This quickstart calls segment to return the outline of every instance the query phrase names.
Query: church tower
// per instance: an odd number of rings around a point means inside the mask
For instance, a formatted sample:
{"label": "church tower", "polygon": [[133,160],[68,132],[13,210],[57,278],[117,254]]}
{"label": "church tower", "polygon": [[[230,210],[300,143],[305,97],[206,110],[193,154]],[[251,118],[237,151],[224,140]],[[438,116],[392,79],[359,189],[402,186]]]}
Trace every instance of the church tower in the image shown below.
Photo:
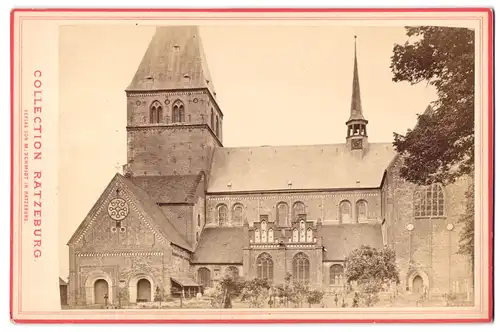
{"label": "church tower", "polygon": [[368,121],[363,117],[362,109],[360,91],[360,85],[358,71],[356,40],[358,38],[354,35],[354,68],[353,75],[352,92],[350,116],[346,123],[347,127],[347,133],[346,142],[349,150],[363,152],[368,149],[367,128]]}
{"label": "church tower", "polygon": [[216,95],[207,65],[198,28],[194,26],[167,26],[158,27],[126,92],[127,98],[127,163],[124,174],[131,176],[194,175],[201,171],[208,172],[214,148],[222,146],[222,125],[223,115],[216,101]]}

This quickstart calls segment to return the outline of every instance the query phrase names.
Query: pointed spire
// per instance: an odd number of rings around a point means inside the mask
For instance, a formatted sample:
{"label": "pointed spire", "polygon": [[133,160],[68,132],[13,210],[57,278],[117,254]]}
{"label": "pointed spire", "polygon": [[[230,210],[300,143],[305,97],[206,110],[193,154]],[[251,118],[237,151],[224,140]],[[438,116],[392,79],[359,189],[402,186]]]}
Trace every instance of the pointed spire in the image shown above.
{"label": "pointed spire", "polygon": [[178,89],[191,88],[207,88],[215,98],[215,93],[203,49],[198,27],[196,26],[163,26],[157,28],[155,33],[146,51],[131,83],[128,87],[126,91],[144,91]]}
{"label": "pointed spire", "polygon": [[351,109],[349,121],[352,120],[364,120],[362,112],[361,98],[360,93],[360,87],[358,70],[357,53],[357,37],[355,34],[354,39],[354,62],[353,79],[352,90]]}

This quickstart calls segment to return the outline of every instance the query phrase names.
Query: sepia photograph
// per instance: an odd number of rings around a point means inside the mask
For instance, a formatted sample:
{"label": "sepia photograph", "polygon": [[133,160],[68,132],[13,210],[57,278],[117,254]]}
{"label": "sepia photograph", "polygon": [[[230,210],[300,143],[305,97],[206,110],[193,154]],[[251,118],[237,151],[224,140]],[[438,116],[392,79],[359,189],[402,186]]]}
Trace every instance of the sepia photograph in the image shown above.
{"label": "sepia photograph", "polygon": [[[238,121],[242,111],[222,108],[217,99],[225,100],[225,91],[214,88],[199,26],[157,26],[125,91],[126,109],[114,111],[104,108],[99,112],[114,112],[113,122],[126,128],[126,136],[119,144],[126,149],[126,162],[105,188],[82,221],[68,217],[60,219],[63,227],[73,226],[74,233],[63,250],[69,251],[68,274],[61,277],[62,303],[70,308],[232,308],[400,306],[465,306],[473,304],[473,158],[474,34],[466,28],[421,27],[325,29],[310,27],[251,29],[226,27],[225,37],[249,34],[248,38],[270,40],[266,33],[282,39],[289,33],[306,39],[320,51],[326,39],[312,43],[316,35],[331,36],[330,43],[338,51],[315,56],[311,49],[298,55],[312,62],[329,58],[333,64],[312,81],[325,92],[305,90],[303,100],[317,99],[298,108],[274,108],[261,99],[261,121],[277,118],[271,126],[292,126],[294,135],[316,130],[315,122],[336,122],[321,127],[327,134],[317,135],[317,144],[307,144],[314,139],[290,138],[294,145],[254,145],[275,134],[254,126],[260,121]],[[259,74],[293,76],[302,81],[316,65],[302,64],[294,58],[285,66],[258,56],[249,66],[276,66]],[[244,138],[248,146],[224,146],[224,140],[239,141],[225,133],[224,115],[233,111],[230,133],[253,131],[261,139],[253,139],[251,132]],[[267,84],[264,75],[245,91],[238,91],[249,99]],[[394,140],[376,141],[409,124],[413,119],[414,127],[394,134]],[[288,38],[293,55],[306,45],[299,43],[299,38]],[[61,83],[74,89],[77,83],[63,71]],[[287,95],[287,81],[274,78],[281,95]],[[80,33],[85,34],[85,28],[71,27],[63,36]],[[231,50],[219,49],[218,53],[231,63]],[[419,38],[399,45],[392,38],[402,39]],[[62,216],[73,203],[69,202],[60,206]],[[334,90],[336,85],[344,85],[345,96]],[[238,72],[237,64],[218,65]],[[74,53],[73,49],[61,54],[61,61]],[[371,118],[379,118],[371,136]],[[384,77],[362,78],[384,71]],[[227,93],[240,89],[237,80]],[[350,70],[334,73],[338,65]],[[427,86],[417,85],[432,75]],[[63,114],[71,108],[61,105]],[[364,112],[364,104],[374,107]],[[391,112],[408,113],[398,117]],[[377,96],[383,100],[365,100]],[[246,51],[255,52],[251,44]],[[405,108],[402,102],[414,104]],[[327,96],[323,102],[317,96]]]}
{"label": "sepia photograph", "polygon": [[[32,193],[25,192],[25,221],[34,214],[35,220],[23,223],[29,233],[29,261],[49,260],[43,267],[51,270],[46,293],[54,301],[55,315],[115,319],[128,312],[152,320],[171,315],[177,319],[244,319],[244,312],[269,315],[267,319],[292,319],[298,312],[312,319],[354,318],[409,319],[482,318],[488,310],[489,246],[488,178],[489,156],[487,85],[485,27],[454,23],[412,20],[374,23],[360,20],[330,24],[320,21],[169,21],[155,18],[154,22],[137,20],[89,24],[67,21],[56,25],[54,75],[26,66],[40,99],[58,106],[52,116],[57,144],[52,145],[40,128],[50,121],[37,114],[36,91],[34,106],[24,118],[31,130],[23,164],[26,170],[50,154],[50,171],[26,172],[26,181],[35,184]],[[56,232],[49,241],[43,238],[48,222]],[[36,210],[51,205],[50,217]]]}

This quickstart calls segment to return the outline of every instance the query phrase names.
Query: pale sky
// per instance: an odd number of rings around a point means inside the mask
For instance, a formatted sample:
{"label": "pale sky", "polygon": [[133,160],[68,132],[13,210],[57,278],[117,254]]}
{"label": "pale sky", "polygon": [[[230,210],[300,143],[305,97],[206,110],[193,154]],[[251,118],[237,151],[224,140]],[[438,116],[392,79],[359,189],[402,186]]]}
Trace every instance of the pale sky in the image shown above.
{"label": "pale sky", "polygon": [[[434,89],[423,84],[412,86],[407,83],[393,83],[389,65],[394,43],[402,43],[407,40],[404,27],[275,26],[204,26],[200,29],[207,60],[220,107],[224,114],[223,137],[225,146],[287,145],[340,143],[345,141],[346,128],[345,123],[349,117],[353,67],[353,35],[357,35],[358,61],[363,112],[369,123],[367,129],[370,142],[392,142],[394,132],[403,133],[416,123],[416,113],[422,113],[430,102],[436,98]],[[126,98],[124,90],[131,81],[155,30],[153,26],[63,26],[60,31],[59,118],[59,176],[60,274],[66,281],[68,273],[68,250],[66,243],[116,172],[116,165],[126,163]]]}

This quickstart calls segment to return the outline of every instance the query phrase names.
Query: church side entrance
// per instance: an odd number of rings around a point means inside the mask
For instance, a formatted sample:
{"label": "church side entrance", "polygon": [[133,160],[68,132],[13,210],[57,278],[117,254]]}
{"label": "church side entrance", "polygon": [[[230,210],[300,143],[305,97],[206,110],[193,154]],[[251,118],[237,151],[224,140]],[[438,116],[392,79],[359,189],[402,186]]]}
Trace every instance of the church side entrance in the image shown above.
{"label": "church side entrance", "polygon": [[423,278],[418,275],[414,277],[412,284],[412,289],[414,294],[419,294],[423,292]]}
{"label": "church side entrance", "polygon": [[106,280],[102,279],[99,279],[95,281],[94,286],[94,300],[95,304],[105,304],[106,302],[106,298],[108,295],[108,284]]}
{"label": "church side entrance", "polygon": [[137,283],[137,302],[151,302],[151,283],[146,279],[140,279]]}

